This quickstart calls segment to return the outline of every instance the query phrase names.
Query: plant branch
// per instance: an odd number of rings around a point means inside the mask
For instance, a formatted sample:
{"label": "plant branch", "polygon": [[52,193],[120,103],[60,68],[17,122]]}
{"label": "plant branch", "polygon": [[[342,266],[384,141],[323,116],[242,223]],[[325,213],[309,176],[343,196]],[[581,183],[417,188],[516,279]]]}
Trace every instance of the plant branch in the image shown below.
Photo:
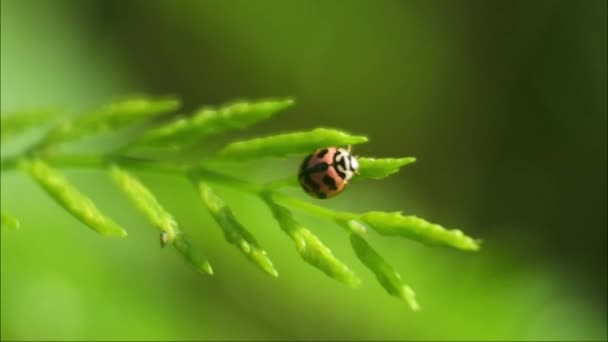
{"label": "plant branch", "polygon": [[[457,229],[448,229],[415,216],[405,216],[400,212],[371,211],[360,213],[337,211],[320,205],[322,201],[307,201],[282,192],[289,187],[299,187],[298,180],[294,175],[260,184],[229,175],[223,170],[234,170],[245,161],[306,155],[317,149],[332,146],[347,146],[367,142],[369,138],[330,128],[320,128],[276,134],[235,141],[208,153],[197,150],[201,142],[229,131],[241,130],[271,117],[294,102],[290,99],[269,99],[261,101],[238,101],[216,108],[204,106],[190,116],[173,117],[169,122],[152,120],[178,109],[181,103],[176,99],[133,98],[111,104],[88,113],[64,119],[19,153],[2,160],[0,166],[1,174],[17,170],[26,172],[66,210],[82,222],[102,235],[125,237],[126,231],[100,211],[93,202],[56,169],[89,169],[109,172],[118,186],[153,226],[161,230],[161,245],[171,244],[199,271],[212,274],[211,266],[204,255],[198,251],[180,229],[177,219],[163,206],[162,201],[131,171],[142,171],[173,175],[189,179],[196,188],[204,205],[223,231],[227,241],[241,250],[253,263],[272,276],[278,273],[268,255],[255,238],[237,218],[228,204],[212,189],[216,184],[259,198],[266,204],[283,231],[289,235],[303,259],[329,276],[352,286],[358,286],[359,278],[344,264],[314,234],[299,223],[291,212],[292,208],[337,224],[349,234],[352,246],[357,256],[375,275],[387,292],[405,301],[414,309],[418,308],[412,289],[401,281],[399,273],[362,237],[369,227],[384,236],[400,236],[430,245],[445,246],[466,251],[478,251],[481,241],[472,239]],[[55,147],[61,144],[75,142],[85,137],[131,127],[144,123],[142,134],[133,134],[125,144],[105,154],[66,154]],[[357,179],[382,179],[399,171],[403,166],[414,162],[416,158],[382,158],[358,157]],[[2,118],[2,144],[12,136],[40,126],[44,122],[39,114],[26,117]],[[18,227],[16,219],[2,211],[2,229]],[[145,151],[151,151],[134,157],[134,150]]]}

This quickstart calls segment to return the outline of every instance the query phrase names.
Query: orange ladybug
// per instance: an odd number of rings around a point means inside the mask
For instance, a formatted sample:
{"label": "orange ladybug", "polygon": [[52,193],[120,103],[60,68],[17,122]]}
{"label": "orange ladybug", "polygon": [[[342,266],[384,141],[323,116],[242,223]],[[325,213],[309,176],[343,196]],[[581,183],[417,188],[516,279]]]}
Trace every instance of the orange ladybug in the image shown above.
{"label": "orange ladybug", "polygon": [[305,158],[300,167],[298,178],[300,184],[304,191],[313,197],[321,199],[330,198],[337,195],[342,192],[345,186],[356,172],[359,166],[356,158],[350,154],[350,149],[331,147],[316,150]]}

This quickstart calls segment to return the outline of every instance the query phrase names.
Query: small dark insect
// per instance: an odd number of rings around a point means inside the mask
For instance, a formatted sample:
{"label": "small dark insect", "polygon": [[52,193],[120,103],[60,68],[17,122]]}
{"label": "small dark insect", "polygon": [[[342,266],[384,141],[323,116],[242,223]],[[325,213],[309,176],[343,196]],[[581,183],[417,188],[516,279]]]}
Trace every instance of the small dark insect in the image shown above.
{"label": "small dark insect", "polygon": [[298,175],[298,179],[300,184],[306,193],[316,198],[323,199],[330,198],[342,192],[348,182],[357,171],[358,167],[358,163],[356,158],[350,154],[350,146],[348,149],[332,147],[327,147],[315,151],[305,158],[300,167]]}

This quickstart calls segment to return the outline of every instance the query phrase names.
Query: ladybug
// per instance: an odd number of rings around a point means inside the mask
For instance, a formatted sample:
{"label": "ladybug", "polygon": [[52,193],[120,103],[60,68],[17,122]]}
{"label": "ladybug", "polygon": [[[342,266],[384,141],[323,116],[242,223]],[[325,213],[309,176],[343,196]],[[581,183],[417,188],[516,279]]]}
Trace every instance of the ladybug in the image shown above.
{"label": "ladybug", "polygon": [[329,198],[337,195],[342,192],[345,186],[354,174],[356,173],[359,166],[356,158],[350,154],[350,146],[348,149],[332,147],[329,147],[316,150],[305,158],[300,167],[298,177],[299,182],[304,191],[313,197],[321,199]]}

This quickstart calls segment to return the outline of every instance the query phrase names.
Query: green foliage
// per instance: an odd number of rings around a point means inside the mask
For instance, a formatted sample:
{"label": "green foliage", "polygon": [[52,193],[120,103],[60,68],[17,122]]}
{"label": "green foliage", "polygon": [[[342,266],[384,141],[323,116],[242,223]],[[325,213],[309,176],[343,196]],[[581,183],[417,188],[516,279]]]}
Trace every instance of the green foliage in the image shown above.
{"label": "green foliage", "polygon": [[[288,177],[263,184],[258,184],[231,176],[198,162],[176,162],[161,155],[157,158],[137,156],[137,147],[175,146],[185,151],[188,144],[233,130],[243,129],[263,120],[292,105],[292,99],[276,100],[268,99],[255,102],[238,101],[218,108],[204,107],[192,115],[164,123],[157,120],[158,116],[174,111],[179,107],[179,101],[173,98],[153,99],[140,97],[111,104],[93,112],[75,117],[69,117],[57,124],[45,135],[20,154],[3,160],[2,173],[22,169],[69,213],[101,235],[125,237],[127,232],[102,213],[92,202],[54,168],[70,167],[107,170],[120,189],[153,226],[160,229],[160,245],[171,244],[197,271],[212,275],[213,271],[206,257],[179,227],[176,218],[160,204],[161,200],[136,177],[135,172],[139,170],[173,174],[188,179],[200,196],[202,204],[222,230],[227,241],[237,247],[254,264],[271,276],[278,276],[278,272],[264,249],[253,235],[237,218],[229,206],[214,190],[215,185],[225,186],[260,199],[267,206],[280,227],[294,242],[297,251],[303,260],[333,279],[352,287],[360,285],[360,278],[343,262],[310,230],[301,225],[291,210],[295,209],[319,217],[344,229],[349,237],[353,251],[365,266],[373,272],[381,285],[390,294],[403,300],[414,310],[419,309],[413,290],[402,282],[399,274],[365,239],[369,227],[382,235],[392,236],[398,235],[430,245],[446,246],[466,251],[479,250],[479,241],[467,236],[459,230],[449,230],[414,216],[404,216],[398,212],[371,211],[358,213],[331,210],[282,192],[283,187],[297,185],[293,170],[289,170]],[[331,146],[348,146],[368,142],[368,137],[352,135],[336,129],[316,128],[312,130],[278,134],[233,142],[216,152],[202,157],[202,159],[220,161],[224,160],[241,161],[275,157],[279,158],[307,154],[316,149]],[[136,124],[146,128],[142,135],[115,150],[99,155],[69,155],[52,148],[56,144],[103,132],[112,132]],[[402,167],[414,162],[416,158],[379,158],[359,157],[359,173],[353,179],[382,179],[395,173]],[[49,121],[46,115],[28,114],[21,118],[2,117],[2,134],[15,135]],[[16,228],[19,222],[2,211],[2,228]]]}
{"label": "green foliage", "polygon": [[359,168],[359,177],[354,179],[360,178],[381,179],[389,176],[399,171],[400,168],[416,161],[416,159],[412,157],[406,157],[404,158],[383,158],[379,159],[371,158],[358,158]]}
{"label": "green foliage", "polygon": [[[213,274],[213,270],[210,264],[205,256],[201,252],[194,248],[185,234],[186,233],[180,233],[174,238],[173,245],[179,253],[189,261],[192,266],[199,271],[207,274],[211,275]],[[161,245],[165,245],[164,235],[161,233]]]}
{"label": "green foliage", "polygon": [[359,233],[353,232],[350,235],[350,242],[357,256],[363,263],[363,264],[373,272],[381,285],[385,288],[388,293],[403,300],[409,305],[412,310],[416,311],[420,308],[415,298],[414,291],[408,286],[402,283],[400,274],[379,255]]}
{"label": "green foliage", "polygon": [[330,146],[344,146],[358,144],[367,142],[367,138],[363,136],[353,136],[338,130],[322,128],[317,128],[311,131],[280,134],[234,142],[221,149],[218,156],[238,160],[266,158],[267,157],[285,157],[291,155],[296,155],[309,153],[315,149]]}
{"label": "green foliage", "polygon": [[110,168],[111,177],[115,180],[119,187],[148,219],[152,224],[164,232],[163,239],[163,245],[167,243],[172,243],[178,232],[178,224],[171,214],[164,209],[150,190],[143,185],[136,177],[127,171],[113,164]]}
{"label": "green foliage", "polygon": [[57,117],[55,111],[45,110],[40,111],[32,111],[8,114],[3,113],[0,117],[0,141],[4,143],[13,137],[29,129],[38,127],[51,121]]}
{"label": "green foliage", "polygon": [[232,211],[224,202],[221,198],[217,196],[209,186],[203,182],[198,182],[198,186],[201,198],[203,202],[215,220],[222,229],[226,240],[239,248],[250,260],[264,271],[272,276],[277,277],[278,273],[274,267],[265,250],[260,247],[257,241],[251,233],[243,227],[241,223],[237,220]]}
{"label": "green foliage", "polygon": [[79,191],[59,173],[40,159],[34,159],[32,160],[24,159],[20,161],[19,166],[29,174],[54,200],[76,218],[88,226],[102,235],[107,236],[125,237],[127,235],[126,231],[108,217],[102,214],[100,210],[94,205],[93,201]]}
{"label": "green foliage", "polygon": [[387,213],[389,212],[370,211],[361,215],[360,220],[370,226],[382,235],[399,235],[431,245],[443,245],[465,250],[475,251],[479,249],[479,241],[466,236],[462,231],[454,229],[452,230],[447,230],[439,225],[430,223],[420,218],[413,216],[404,216],[398,212]]}
{"label": "green foliage", "polygon": [[106,105],[99,109],[92,112],[83,114],[64,121],[62,124],[58,125],[41,141],[41,145],[45,145],[77,139],[85,136],[119,129],[152,117],[174,111],[180,106],[180,102],[176,99],[171,98],[161,99],[133,98]]}
{"label": "green foliage", "polygon": [[352,287],[357,287],[360,283],[360,279],[342,262],[336,258],[328,247],[326,246],[309,230],[300,225],[294,218],[292,213],[287,208],[276,203],[268,195],[264,199],[271,210],[275,219],[277,220],[282,230],[289,235],[291,239],[295,242],[297,251],[306,262],[319,269],[329,276]]}
{"label": "green foliage", "polygon": [[238,101],[226,105],[217,109],[210,107],[203,107],[190,118],[180,118],[165,125],[149,131],[142,137],[140,143],[152,145],[175,144],[181,145],[201,139],[205,137],[219,134],[231,130],[242,129],[269,118],[280,111],[292,105],[293,99],[273,100],[269,100],[254,102]]}

